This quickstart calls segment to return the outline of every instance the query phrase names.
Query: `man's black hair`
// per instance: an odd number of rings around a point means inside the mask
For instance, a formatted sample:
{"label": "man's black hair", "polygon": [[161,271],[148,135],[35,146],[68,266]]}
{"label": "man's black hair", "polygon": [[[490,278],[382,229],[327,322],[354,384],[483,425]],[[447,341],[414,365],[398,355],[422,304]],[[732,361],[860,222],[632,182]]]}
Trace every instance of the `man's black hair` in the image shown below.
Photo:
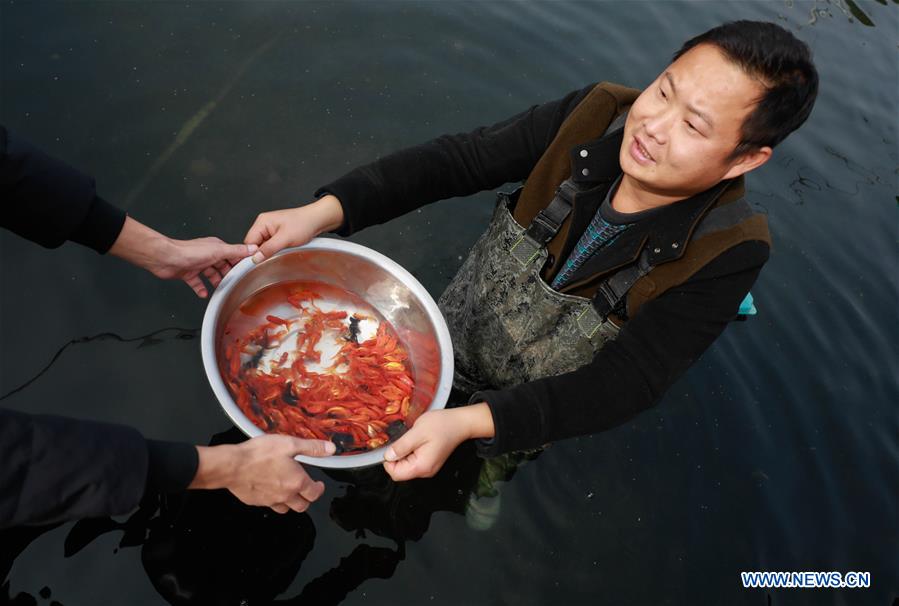
{"label": "man's black hair", "polygon": [[770,22],[739,20],[718,26],[685,42],[674,56],[674,60],[700,44],[714,45],[730,60],[741,67],[748,75],[759,80],[766,91],[742,125],[740,142],[732,154],[734,158],[752,150],[765,146],[774,147],[805,122],[811,112],[818,91],[818,76],[808,46],[782,27]]}

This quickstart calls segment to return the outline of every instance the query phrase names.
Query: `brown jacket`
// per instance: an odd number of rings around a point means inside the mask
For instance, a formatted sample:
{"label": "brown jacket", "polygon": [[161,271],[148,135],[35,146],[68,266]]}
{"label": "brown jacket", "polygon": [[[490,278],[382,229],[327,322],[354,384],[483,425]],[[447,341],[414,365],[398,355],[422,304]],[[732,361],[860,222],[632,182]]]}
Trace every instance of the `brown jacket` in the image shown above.
{"label": "brown jacket", "polygon": [[[711,232],[695,239],[691,237],[698,224],[712,208],[729,204],[743,197],[744,184],[742,176],[667,207],[623,233],[600,254],[589,260],[561,291],[591,298],[601,281],[616,270],[635,261],[643,249],[648,246],[654,269],[633,286],[627,295],[627,313],[631,318],[643,304],[685,281],[717,256],[736,245],[748,241],[765,241],[770,247],[770,237],[765,216],[756,214],[725,230]],[[549,256],[542,276],[549,282],[558,272],[620,172],[618,157],[621,140],[621,132],[604,134],[615,118],[627,110],[641,91],[609,83],[599,83],[564,121],[559,131],[527,179],[513,212],[516,221],[525,227],[551,201],[560,183],[570,176],[588,190],[575,197],[572,211],[547,246]]]}

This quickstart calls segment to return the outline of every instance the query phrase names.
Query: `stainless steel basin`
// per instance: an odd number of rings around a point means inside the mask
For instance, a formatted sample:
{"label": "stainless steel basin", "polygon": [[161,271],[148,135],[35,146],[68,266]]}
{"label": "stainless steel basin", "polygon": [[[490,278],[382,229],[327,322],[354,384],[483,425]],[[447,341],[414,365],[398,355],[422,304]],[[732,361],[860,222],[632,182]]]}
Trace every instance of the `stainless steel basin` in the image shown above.
{"label": "stainless steel basin", "polygon": [[[246,435],[253,437],[265,433],[247,418],[236,404],[220,373],[221,339],[226,322],[234,311],[253,294],[270,285],[286,281],[306,280],[326,283],[352,292],[377,310],[393,327],[409,354],[415,387],[410,404],[410,418],[414,419],[424,411],[444,407],[450,392],[453,374],[453,351],[447,326],[434,301],[424,288],[411,274],[389,258],[364,246],[342,240],[318,238],[304,246],[285,250],[256,266],[249,257],[238,263],[225,277],[212,296],[204,317],[201,336],[203,364],[212,389],[226,414]],[[318,457],[298,456],[297,460],[307,464],[333,468],[355,468],[377,464],[383,461],[385,446],[364,453]]]}

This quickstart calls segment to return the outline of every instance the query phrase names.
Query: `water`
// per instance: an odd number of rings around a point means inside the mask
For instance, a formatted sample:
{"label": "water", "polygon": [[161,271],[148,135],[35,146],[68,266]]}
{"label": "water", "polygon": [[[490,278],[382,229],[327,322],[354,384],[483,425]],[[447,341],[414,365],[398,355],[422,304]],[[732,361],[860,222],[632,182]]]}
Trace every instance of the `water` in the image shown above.
{"label": "water", "polygon": [[[408,414],[415,374],[407,355],[392,326],[370,305],[363,300],[364,292],[355,293],[322,282],[290,281],[267,286],[249,296],[229,317],[218,345],[219,370],[233,399],[246,419],[264,431],[283,433],[303,438],[330,439],[343,450],[366,451],[383,446],[389,439],[388,426],[405,427],[415,420]],[[401,377],[409,384],[401,390],[390,382]],[[385,375],[381,367],[390,364],[399,373]],[[354,361],[354,353],[368,358],[370,362]],[[418,397],[430,405],[431,392]]]}
{"label": "water", "polygon": [[[298,203],[345,170],[405,145],[495,121],[599,79],[645,86],[684,39],[729,18],[761,18],[783,23],[811,45],[822,77],[819,101],[807,125],[776,150],[775,159],[748,180],[751,200],[767,210],[776,248],[754,289],[759,316],[731,327],[654,409],[615,431],[555,444],[501,487],[500,514],[488,531],[463,513],[478,463],[465,448],[437,480],[395,486],[375,472],[362,477],[324,476],[328,492],[308,515],[276,516],[235,506],[225,495],[195,494],[115,520],[63,525],[40,533],[21,530],[0,534],[0,600],[45,604],[164,604],[177,588],[195,591],[194,603],[214,604],[217,592],[236,604],[616,604],[889,604],[899,592],[899,434],[897,368],[896,104],[898,7],[893,2],[515,3],[508,2],[262,3],[4,3],[0,9],[0,120],[42,147],[97,177],[99,193],[149,225],[179,238],[210,234],[239,241],[259,212]],[[8,393],[40,374],[60,348],[74,341],[35,381],[1,401],[3,406],[128,423],[153,437],[205,443],[229,427],[206,383],[196,338],[204,307],[183,284],[167,283],[76,246],[46,251],[3,233],[0,302],[0,393]],[[437,204],[352,237],[402,263],[436,296],[444,288],[490,216],[493,195]],[[870,570],[873,586],[866,590],[743,590],[738,577],[741,570]]]}
{"label": "water", "polygon": [[[330,328],[323,331],[313,349],[319,356],[319,360],[308,360],[303,364],[307,371],[321,374],[333,371],[345,372],[345,365],[337,366],[336,359],[352,330],[351,326],[356,325],[353,341],[362,343],[377,336],[378,329],[383,319],[375,309],[348,291],[332,287],[320,282],[292,282],[266,288],[253,294],[237,309],[233,312],[227,323],[221,347],[225,352],[233,342],[246,338],[251,333],[260,334],[259,327],[269,324],[272,331],[272,345],[267,347],[250,345],[241,349],[240,359],[245,364],[258,354],[257,367],[269,375],[279,368],[288,368],[299,357],[298,340],[300,333],[305,334],[305,327],[314,313],[344,312],[346,318],[340,321],[340,329]],[[302,312],[286,300],[293,291],[308,292],[313,295],[308,302],[304,302]],[[270,326],[269,315],[288,324]],[[284,353],[287,357],[281,362]]]}

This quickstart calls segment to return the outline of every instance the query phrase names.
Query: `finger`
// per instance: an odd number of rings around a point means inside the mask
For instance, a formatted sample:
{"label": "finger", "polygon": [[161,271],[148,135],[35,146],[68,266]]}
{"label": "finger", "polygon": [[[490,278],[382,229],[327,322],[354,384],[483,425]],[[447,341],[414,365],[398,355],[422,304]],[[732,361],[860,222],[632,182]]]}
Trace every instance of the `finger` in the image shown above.
{"label": "finger", "polygon": [[221,260],[226,260],[235,263],[250,255],[254,254],[259,247],[255,244],[223,244],[220,249],[218,258]]}
{"label": "finger", "polygon": [[293,455],[304,455],[318,457],[330,456],[336,453],[336,446],[333,442],[322,440],[318,440],[295,438],[292,445]]}
{"label": "finger", "polygon": [[311,503],[317,500],[324,493],[325,489],[324,483],[320,481],[312,482],[314,481],[308,481],[301,489],[299,494],[302,498]]}
{"label": "finger", "polygon": [[397,482],[405,481],[426,475],[419,470],[417,463],[417,458],[414,453],[399,461],[395,462],[385,462],[384,465],[385,470],[392,479]]}
{"label": "finger", "polygon": [[232,268],[231,264],[228,260],[224,260],[214,265],[215,268],[221,275],[223,278]]}
{"label": "finger", "polygon": [[271,509],[277,513],[282,514],[284,514],[291,510],[290,509],[287,505],[283,504],[276,504],[271,506]]}
{"label": "finger", "polygon": [[270,237],[273,233],[268,224],[267,218],[263,215],[259,215],[256,219],[247,233],[244,239],[244,244],[253,244],[258,245]]}
{"label": "finger", "polygon": [[301,513],[307,510],[311,504],[309,500],[306,499],[299,495],[295,495],[295,496],[289,499],[285,503],[285,505],[297,513]]}
{"label": "finger", "polygon": [[209,267],[204,269],[202,273],[207,279],[210,282],[211,286],[216,287],[221,281],[222,277],[220,273],[213,267]]}
{"label": "finger", "polygon": [[279,229],[269,239],[262,243],[258,250],[253,256],[253,261],[257,263],[269,258],[281,250],[289,245],[288,237],[283,229]]}
{"label": "finger", "polygon": [[200,278],[198,274],[189,278],[185,278],[184,280],[187,285],[194,290],[194,291],[199,297],[204,298],[208,295],[207,290]]}
{"label": "finger", "polygon": [[425,442],[425,432],[420,433],[415,431],[415,426],[388,447],[385,453],[385,460],[390,462],[397,461],[402,459],[411,453],[423,443]]}

